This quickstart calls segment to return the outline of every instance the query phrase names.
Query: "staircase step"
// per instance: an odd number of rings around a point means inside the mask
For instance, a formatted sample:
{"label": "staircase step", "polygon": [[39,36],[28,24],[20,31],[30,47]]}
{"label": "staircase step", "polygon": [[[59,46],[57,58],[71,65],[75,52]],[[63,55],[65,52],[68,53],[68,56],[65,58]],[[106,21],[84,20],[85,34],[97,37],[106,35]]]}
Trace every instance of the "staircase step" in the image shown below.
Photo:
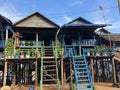
{"label": "staircase step", "polygon": [[84,80],[77,80],[77,82],[88,82],[90,80],[86,79],[82,79]]}
{"label": "staircase step", "polygon": [[49,69],[51,70],[47,69],[49,70],[42,70],[45,71],[57,71],[54,69]]}
{"label": "staircase step", "polygon": [[76,68],[76,70],[86,70],[86,68]]}
{"label": "staircase step", "polygon": [[44,80],[43,78],[43,81],[49,81],[47,82],[54,81],[58,81],[55,79],[46,79]]}
{"label": "staircase step", "polygon": [[45,65],[42,67],[55,67],[57,65]]}
{"label": "staircase step", "polygon": [[84,78],[89,76],[87,75],[80,75],[82,76],[77,76],[78,78],[82,78],[83,77]]}
{"label": "staircase step", "polygon": [[78,88],[80,89],[76,89],[79,90],[93,90],[93,88]]}
{"label": "staircase step", "polygon": [[82,66],[86,66],[86,64],[75,64],[75,66],[80,66],[81,67]]}
{"label": "staircase step", "polygon": [[78,86],[91,86],[91,84],[87,83],[89,84],[78,84]]}

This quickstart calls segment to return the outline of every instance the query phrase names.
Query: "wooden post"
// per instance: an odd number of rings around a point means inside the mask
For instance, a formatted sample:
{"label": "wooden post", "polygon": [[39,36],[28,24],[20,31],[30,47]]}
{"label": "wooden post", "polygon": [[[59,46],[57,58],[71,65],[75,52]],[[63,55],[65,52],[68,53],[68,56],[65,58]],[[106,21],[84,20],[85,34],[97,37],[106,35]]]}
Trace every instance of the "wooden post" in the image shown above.
{"label": "wooden post", "polygon": [[94,62],[93,64],[94,61],[93,60],[95,59],[91,58],[91,67],[92,79],[93,84],[94,82],[94,66],[93,68]]}
{"label": "wooden post", "polygon": [[66,66],[66,63],[65,61],[63,64],[64,69],[63,70],[64,74],[63,72],[64,76],[63,79],[64,77],[64,81],[66,81],[66,67],[65,68],[64,66]]}
{"label": "wooden post", "polygon": [[71,60],[73,59],[69,58],[70,64],[70,73],[71,79],[70,77],[70,82],[72,85],[72,64]]}
{"label": "wooden post", "polygon": [[8,40],[8,30],[6,30],[6,40]]}
{"label": "wooden post", "polygon": [[61,84],[63,88],[64,79],[63,81],[63,56],[61,56]]}
{"label": "wooden post", "polygon": [[81,57],[81,46],[79,46],[79,54]]}
{"label": "wooden post", "polygon": [[3,86],[6,86],[6,81],[7,77],[6,79],[7,71],[7,63],[8,63],[5,59],[4,69],[4,73],[3,82]]}
{"label": "wooden post", "polygon": [[115,67],[114,56],[112,59],[112,63],[113,75],[113,83],[116,84],[117,82],[116,75],[116,71]]}
{"label": "wooden post", "polygon": [[36,31],[36,49],[38,49],[38,33]]}
{"label": "wooden post", "polygon": [[36,58],[35,65],[35,90],[37,90],[38,80],[38,70],[37,72],[38,68],[38,63]]}

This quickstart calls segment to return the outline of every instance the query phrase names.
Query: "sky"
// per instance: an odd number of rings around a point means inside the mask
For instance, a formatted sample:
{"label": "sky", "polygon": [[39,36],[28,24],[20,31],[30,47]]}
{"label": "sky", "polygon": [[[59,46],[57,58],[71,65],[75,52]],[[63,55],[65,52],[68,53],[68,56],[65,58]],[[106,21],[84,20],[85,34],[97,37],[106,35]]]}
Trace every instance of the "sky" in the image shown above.
{"label": "sky", "polygon": [[[118,7],[118,0],[0,0],[0,14],[8,18],[14,23],[27,16],[37,11],[57,24],[61,26],[79,17],[81,17],[93,23],[98,24],[112,24],[112,26],[108,26],[107,29],[109,31],[113,33],[120,33],[120,15]],[[102,11],[101,12],[100,7],[102,7]]]}

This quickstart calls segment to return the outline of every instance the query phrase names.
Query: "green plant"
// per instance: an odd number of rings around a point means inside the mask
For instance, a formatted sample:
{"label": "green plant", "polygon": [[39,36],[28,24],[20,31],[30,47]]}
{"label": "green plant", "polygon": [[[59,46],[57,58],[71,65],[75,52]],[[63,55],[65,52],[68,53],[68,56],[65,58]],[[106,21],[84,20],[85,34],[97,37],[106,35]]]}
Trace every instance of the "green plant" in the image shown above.
{"label": "green plant", "polygon": [[13,56],[14,54],[14,42],[12,38],[8,38],[8,41],[7,39],[6,44],[4,52],[5,56]]}
{"label": "green plant", "polygon": [[36,57],[40,58],[41,54],[39,50],[37,50],[35,51]]}
{"label": "green plant", "polygon": [[56,43],[57,51],[58,55],[62,56],[64,53],[64,48],[63,48],[61,43],[58,41]]}
{"label": "green plant", "polygon": [[69,84],[69,90],[75,90],[75,88],[73,84]]}
{"label": "green plant", "polygon": [[19,49],[21,48],[17,49],[16,50],[15,54],[18,55],[20,55],[21,50]]}
{"label": "green plant", "polygon": [[36,54],[36,51],[33,47],[31,50],[30,48],[30,53],[33,58]]}

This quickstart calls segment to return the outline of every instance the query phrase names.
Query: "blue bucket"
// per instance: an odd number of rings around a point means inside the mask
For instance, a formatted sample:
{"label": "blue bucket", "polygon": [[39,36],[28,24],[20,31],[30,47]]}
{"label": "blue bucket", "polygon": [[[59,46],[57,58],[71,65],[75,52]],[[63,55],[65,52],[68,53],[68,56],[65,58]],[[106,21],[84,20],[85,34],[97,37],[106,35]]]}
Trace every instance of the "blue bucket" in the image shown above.
{"label": "blue bucket", "polygon": [[31,87],[30,89],[29,87],[29,90],[33,90],[35,89]]}

